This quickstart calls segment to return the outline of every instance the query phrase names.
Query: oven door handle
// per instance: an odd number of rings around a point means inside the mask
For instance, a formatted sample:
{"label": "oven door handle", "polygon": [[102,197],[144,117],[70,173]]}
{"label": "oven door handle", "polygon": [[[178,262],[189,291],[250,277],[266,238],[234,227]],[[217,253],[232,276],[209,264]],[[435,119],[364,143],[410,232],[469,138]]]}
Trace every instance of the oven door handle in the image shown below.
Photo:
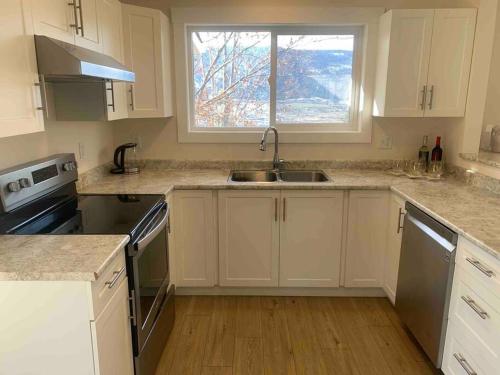
{"label": "oven door handle", "polygon": [[169,210],[165,208],[165,213],[159,221],[157,225],[151,230],[140,240],[136,243],[137,249],[139,251],[143,250],[146,246],[150,244],[157,235],[159,233],[160,233],[165,226],[168,220],[169,214]]}

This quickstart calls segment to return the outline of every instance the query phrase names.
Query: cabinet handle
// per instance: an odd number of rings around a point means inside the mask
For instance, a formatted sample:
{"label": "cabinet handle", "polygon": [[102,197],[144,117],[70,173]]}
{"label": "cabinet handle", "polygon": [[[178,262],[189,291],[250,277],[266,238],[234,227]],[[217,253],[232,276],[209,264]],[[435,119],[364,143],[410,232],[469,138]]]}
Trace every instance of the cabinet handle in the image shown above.
{"label": "cabinet handle", "polygon": [[400,206],[399,211],[398,220],[397,233],[399,234],[403,228],[403,225],[401,223],[401,217],[404,216],[405,213],[404,213],[402,208]]}
{"label": "cabinet handle", "polygon": [[466,256],[466,260],[480,271],[485,275],[491,278],[495,276],[495,273],[484,266],[482,263],[477,260],[467,257]]}
{"label": "cabinet handle", "polygon": [[111,107],[113,112],[115,112],[115,99],[114,88],[114,84],[112,80],[108,81],[109,85],[110,83],[110,88],[106,87],[106,90],[111,92],[111,97],[112,103],[107,105],[109,107]]}
{"label": "cabinet handle", "polygon": [[47,100],[46,84],[45,80],[44,75],[39,75],[39,81],[34,84],[35,86],[40,88],[40,94],[42,102],[42,105],[36,108],[38,110],[45,111],[45,118],[49,119],[48,118],[49,116],[49,112]]}
{"label": "cabinet handle", "polygon": [[430,110],[432,110],[433,106],[434,92],[434,85],[432,85],[430,91],[429,109]]}
{"label": "cabinet handle", "polygon": [[76,35],[79,35],[79,30],[83,29],[81,28],[83,27],[79,25],[78,18],[78,6],[76,2],[78,0],[73,0],[73,1],[68,3],[68,5],[73,7],[74,21],[74,23],[69,25],[71,26],[69,27],[75,28],[75,31]]}
{"label": "cabinet handle", "polygon": [[454,353],[453,355],[455,358],[466,372],[469,375],[477,375],[477,374],[472,368],[462,354],[458,353]]}
{"label": "cabinet handle", "polygon": [[109,289],[113,288],[116,283],[125,270],[125,266],[121,268],[121,270],[113,272],[114,278],[113,276],[112,280],[104,282],[106,286],[107,284]]}
{"label": "cabinet handle", "polygon": [[[80,27],[79,25],[79,27],[81,31],[81,36],[83,37],[85,36],[84,31],[83,14],[82,4],[82,0],[79,0],[79,5],[75,7],[79,10]],[[75,0],[74,0],[75,2],[77,1]]]}
{"label": "cabinet handle", "polygon": [[274,209],[275,207],[274,214],[275,220],[277,223],[278,219],[278,198],[275,198],[275,202],[274,202],[275,204]]}
{"label": "cabinet handle", "polygon": [[283,221],[286,221],[286,198],[283,198]]}
{"label": "cabinet handle", "polygon": [[134,91],[133,93],[134,86],[132,85],[130,85],[130,90],[129,88],[130,96],[130,105],[132,110],[135,110],[134,99]]}
{"label": "cabinet handle", "polygon": [[478,306],[474,300],[469,296],[462,296],[461,299],[473,310],[480,316],[483,320],[489,317],[488,313]]}
{"label": "cabinet handle", "polygon": [[135,326],[137,325],[136,316],[135,291],[133,288],[131,291],[131,296],[130,294],[129,300],[131,303],[131,315],[129,318],[131,319],[133,326]]}
{"label": "cabinet handle", "polygon": [[422,90],[421,91],[422,95],[422,99],[420,105],[421,109],[424,110],[425,108],[426,99],[427,93],[427,85],[424,85]]}

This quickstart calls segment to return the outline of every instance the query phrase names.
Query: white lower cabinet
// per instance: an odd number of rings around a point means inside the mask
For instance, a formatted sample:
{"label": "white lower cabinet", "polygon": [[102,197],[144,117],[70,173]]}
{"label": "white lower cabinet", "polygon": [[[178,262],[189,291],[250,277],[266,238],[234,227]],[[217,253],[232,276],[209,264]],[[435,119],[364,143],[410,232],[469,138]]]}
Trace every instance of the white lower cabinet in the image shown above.
{"label": "white lower cabinet", "polygon": [[345,269],[345,287],[382,287],[384,278],[384,259],[387,242],[388,209],[389,205],[389,191],[365,190],[367,191],[353,191],[349,192],[349,203],[347,229],[346,262]]}
{"label": "white lower cabinet", "polygon": [[280,191],[249,190],[247,191],[223,191],[219,193],[219,282],[220,286],[277,287],[279,282],[279,207]]}
{"label": "white lower cabinet", "polygon": [[192,191],[176,191],[174,195],[172,229],[175,244],[172,250],[175,261],[175,282],[177,286],[203,287],[214,286],[216,278],[216,261],[217,257],[215,245],[216,221],[213,195],[212,191],[196,190]]}
{"label": "white lower cabinet", "polygon": [[390,196],[389,209],[387,243],[384,259],[384,277],[383,288],[391,302],[394,304],[395,300],[397,284],[402,238],[403,225],[405,210],[405,201],[393,192]]}
{"label": "white lower cabinet", "polygon": [[0,374],[18,375],[35,374],[68,375],[134,375],[129,305],[128,281],[125,270],[125,249],[111,263],[96,281],[0,281],[0,298],[2,306],[0,310]]}
{"label": "white lower cabinet", "polygon": [[280,227],[280,272],[279,285],[289,287],[338,287],[340,280],[340,264],[342,237],[343,200],[344,193],[340,191],[299,191],[291,190],[281,192],[282,208]]}
{"label": "white lower cabinet", "polygon": [[500,261],[485,252],[461,236],[458,242],[456,257],[456,264],[451,296],[449,318],[442,369],[445,374],[450,375],[474,374],[481,375],[497,374],[500,367],[500,298],[498,293],[500,289]]}
{"label": "white lower cabinet", "polygon": [[91,328],[94,339],[95,375],[111,375],[115,374],[126,375],[134,375],[132,346],[131,343],[131,332],[129,316],[128,282],[126,277],[122,281],[114,295],[95,321],[91,323]]}

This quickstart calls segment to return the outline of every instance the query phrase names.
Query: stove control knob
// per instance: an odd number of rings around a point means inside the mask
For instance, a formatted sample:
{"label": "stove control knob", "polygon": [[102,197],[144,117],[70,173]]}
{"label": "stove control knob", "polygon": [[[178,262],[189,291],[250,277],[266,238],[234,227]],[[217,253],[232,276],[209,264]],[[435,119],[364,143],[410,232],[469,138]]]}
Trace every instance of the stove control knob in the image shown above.
{"label": "stove control knob", "polygon": [[9,191],[10,192],[19,192],[21,190],[21,186],[19,182],[18,181],[14,181],[7,184],[7,188]]}
{"label": "stove control knob", "polygon": [[28,188],[32,186],[31,181],[27,178],[22,178],[18,181],[21,188]]}
{"label": "stove control knob", "polygon": [[76,163],[72,161],[64,163],[63,163],[62,167],[63,171],[72,171],[76,169]]}

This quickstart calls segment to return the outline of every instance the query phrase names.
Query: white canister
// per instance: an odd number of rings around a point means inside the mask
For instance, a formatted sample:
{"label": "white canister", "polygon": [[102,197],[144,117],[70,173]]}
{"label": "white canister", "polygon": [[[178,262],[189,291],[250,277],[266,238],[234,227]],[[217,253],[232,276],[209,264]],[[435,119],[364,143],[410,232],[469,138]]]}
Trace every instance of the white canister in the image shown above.
{"label": "white canister", "polygon": [[497,125],[492,129],[491,134],[491,151],[494,152],[500,153],[500,125]]}

